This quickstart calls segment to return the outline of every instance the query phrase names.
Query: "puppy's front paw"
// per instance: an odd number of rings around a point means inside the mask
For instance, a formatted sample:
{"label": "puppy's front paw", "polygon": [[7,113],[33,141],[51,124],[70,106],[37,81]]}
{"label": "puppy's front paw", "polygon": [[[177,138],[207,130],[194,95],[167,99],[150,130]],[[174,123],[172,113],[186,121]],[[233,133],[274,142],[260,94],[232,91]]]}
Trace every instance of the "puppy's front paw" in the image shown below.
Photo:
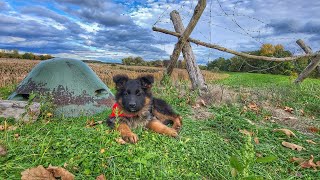
{"label": "puppy's front paw", "polygon": [[122,136],[123,140],[127,141],[125,142],[133,143],[137,143],[138,141],[138,136],[134,133],[127,133],[123,135]]}
{"label": "puppy's front paw", "polygon": [[172,128],[168,128],[166,134],[172,137],[177,137],[178,136],[178,132],[174,129]]}

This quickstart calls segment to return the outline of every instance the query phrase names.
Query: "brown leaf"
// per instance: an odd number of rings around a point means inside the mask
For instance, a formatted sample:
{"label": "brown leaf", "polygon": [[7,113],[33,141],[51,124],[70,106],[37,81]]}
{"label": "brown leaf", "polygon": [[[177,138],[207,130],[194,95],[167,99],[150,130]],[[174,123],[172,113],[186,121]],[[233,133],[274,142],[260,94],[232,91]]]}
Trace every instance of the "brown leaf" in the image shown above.
{"label": "brown leaf", "polygon": [[6,147],[0,144],[0,156],[5,156],[7,153],[7,149],[5,148]]}
{"label": "brown leaf", "polygon": [[258,137],[254,137],[254,142],[257,144],[261,143],[259,142],[259,138]]}
{"label": "brown leaf", "polygon": [[17,127],[15,126],[9,126],[7,129],[7,131],[12,131],[17,129]]}
{"label": "brown leaf", "polygon": [[97,176],[96,180],[106,180],[106,177],[102,174],[98,176]]}
{"label": "brown leaf", "polygon": [[255,102],[251,102],[248,104],[248,108],[254,111],[259,111],[259,109],[257,105],[258,104],[253,103]]}
{"label": "brown leaf", "polygon": [[293,150],[302,151],[300,150],[306,149],[301,146],[291,143],[283,141],[282,144],[284,146]]}
{"label": "brown leaf", "polygon": [[315,127],[311,126],[313,127],[309,127],[308,130],[311,132],[315,133],[319,132],[319,128]]}
{"label": "brown leaf", "polygon": [[255,157],[262,157],[262,155],[263,154],[259,153],[254,154],[257,156]]}
{"label": "brown leaf", "polygon": [[199,99],[199,104],[206,107],[206,104],[204,100],[203,99]]}
{"label": "brown leaf", "polygon": [[301,116],[304,116],[305,114],[304,110],[302,109],[300,109],[300,112]]}
{"label": "brown leaf", "polygon": [[290,162],[297,162],[299,164],[303,162],[304,161],[306,161],[302,158],[292,157],[290,160]]}
{"label": "brown leaf", "polygon": [[15,139],[16,138],[19,138],[20,136],[20,134],[16,134],[18,133],[14,134]]}
{"label": "brown leaf", "polygon": [[53,117],[53,114],[49,112],[45,115],[49,118]]}
{"label": "brown leaf", "polygon": [[306,140],[306,142],[308,142],[310,144],[318,144],[314,142],[315,141],[310,140]]}
{"label": "brown leaf", "polygon": [[201,107],[200,104],[196,103],[193,107],[192,105],[192,108],[196,109]]}
{"label": "brown leaf", "polygon": [[317,161],[316,164],[319,168],[320,166],[320,161]]}
{"label": "brown leaf", "polygon": [[52,173],[51,173],[41,165],[40,165],[37,167],[28,169],[22,172],[21,171],[22,178],[21,176],[21,180],[56,180]]}
{"label": "brown leaf", "polygon": [[300,165],[302,168],[312,168],[316,170],[317,165],[313,162],[314,158],[312,154],[310,157],[310,160],[302,162]]}
{"label": "brown leaf", "polygon": [[121,138],[117,138],[115,139],[117,143],[121,144],[122,145],[127,143]]}
{"label": "brown leaf", "polygon": [[284,107],[284,111],[288,112],[292,114],[294,110],[293,108],[286,106]]}
{"label": "brown leaf", "polygon": [[68,163],[65,162],[63,166],[65,169],[68,165]]}
{"label": "brown leaf", "polygon": [[100,148],[100,153],[104,153],[105,151],[105,149],[103,147],[101,150]]}
{"label": "brown leaf", "polygon": [[47,170],[52,173],[55,178],[59,178],[63,180],[74,180],[74,175],[65,169],[61,167],[57,167],[49,165],[49,168],[48,166]]}
{"label": "brown leaf", "polygon": [[245,135],[251,136],[255,134],[252,132],[250,132],[245,129],[243,130],[239,130],[239,132]]}
{"label": "brown leaf", "polygon": [[5,126],[4,125],[0,125],[0,131],[4,131],[5,130]]}
{"label": "brown leaf", "polygon": [[285,129],[274,129],[273,132],[283,132],[284,133],[289,137],[293,136],[296,137],[296,136],[291,130]]}

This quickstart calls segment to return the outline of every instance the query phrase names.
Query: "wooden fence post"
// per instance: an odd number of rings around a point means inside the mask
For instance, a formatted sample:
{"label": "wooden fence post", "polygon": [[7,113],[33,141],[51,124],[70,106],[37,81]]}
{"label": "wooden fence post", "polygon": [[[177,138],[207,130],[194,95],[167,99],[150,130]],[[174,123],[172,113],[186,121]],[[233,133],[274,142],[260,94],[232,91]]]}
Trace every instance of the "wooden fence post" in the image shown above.
{"label": "wooden fence post", "polygon": [[191,33],[195,27],[204,10],[206,6],[206,0],[198,0],[198,3],[196,7],[195,8],[194,13],[188,25],[185,30],[182,34],[175,46],[172,54],[170,57],[170,63],[166,70],[165,74],[163,75],[167,75],[166,74],[170,76],[172,73],[183,47],[185,44]]}
{"label": "wooden fence post", "polygon": [[[300,83],[306,78],[307,78],[310,73],[315,69],[316,69],[320,62],[320,55],[314,56],[311,60],[310,64],[300,73],[298,77],[294,82],[296,84]],[[301,39],[300,39],[295,42],[303,49],[306,54],[312,54],[312,52],[311,48],[306,45]]]}
{"label": "wooden fence post", "polygon": [[[206,84],[203,76],[200,69],[195,60],[195,56],[194,56],[190,42],[186,42],[182,49],[183,56],[186,61],[186,66],[188,74],[192,84],[192,88],[194,89],[198,89],[202,90],[207,91],[207,86]],[[183,32],[184,32],[184,27],[179,13],[175,10],[170,13],[170,16],[173,23],[175,31],[180,34]]]}

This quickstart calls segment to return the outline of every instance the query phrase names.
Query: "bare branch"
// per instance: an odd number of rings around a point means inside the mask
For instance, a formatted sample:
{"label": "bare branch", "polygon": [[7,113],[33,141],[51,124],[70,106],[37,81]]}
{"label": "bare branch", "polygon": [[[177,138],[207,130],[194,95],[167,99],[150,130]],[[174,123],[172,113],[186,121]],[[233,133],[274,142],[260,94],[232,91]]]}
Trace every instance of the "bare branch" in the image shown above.
{"label": "bare branch", "polygon": [[[214,44],[212,44],[200,41],[192,38],[188,38],[187,41],[203,46],[225,52],[240,56],[252,59],[270,61],[274,61],[278,62],[287,61],[291,61],[296,60],[300,58],[309,57],[314,57],[318,55],[320,55],[320,53],[316,53],[301,55],[289,57],[280,58],[263,56],[250,55],[250,54],[239,52]],[[152,27],[153,31],[161,32],[167,34],[172,35],[177,37],[181,37],[181,34],[164,29],[156,27]]]}

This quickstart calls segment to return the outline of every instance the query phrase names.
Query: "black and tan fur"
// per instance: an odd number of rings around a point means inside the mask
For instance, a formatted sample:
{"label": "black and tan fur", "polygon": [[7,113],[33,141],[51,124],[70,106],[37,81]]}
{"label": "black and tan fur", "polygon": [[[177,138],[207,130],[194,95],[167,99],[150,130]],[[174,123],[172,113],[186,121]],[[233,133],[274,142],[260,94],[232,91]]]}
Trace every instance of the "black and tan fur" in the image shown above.
{"label": "black and tan fur", "polygon": [[[117,117],[119,125],[116,127],[119,132],[124,140],[128,142],[135,143],[138,141],[137,135],[132,132],[130,128],[135,128],[140,126],[145,127],[159,133],[167,135],[174,137],[178,136],[178,133],[181,128],[182,124],[182,120],[180,116],[174,112],[172,108],[163,100],[153,97],[151,89],[154,80],[153,76],[149,75],[140,77],[135,79],[130,79],[125,75],[118,75],[113,77],[113,80],[116,85],[116,101],[124,114],[130,117]],[[116,118],[112,117],[107,120],[108,126],[114,127],[115,122]],[[172,127],[165,126],[170,123],[172,123]]]}

